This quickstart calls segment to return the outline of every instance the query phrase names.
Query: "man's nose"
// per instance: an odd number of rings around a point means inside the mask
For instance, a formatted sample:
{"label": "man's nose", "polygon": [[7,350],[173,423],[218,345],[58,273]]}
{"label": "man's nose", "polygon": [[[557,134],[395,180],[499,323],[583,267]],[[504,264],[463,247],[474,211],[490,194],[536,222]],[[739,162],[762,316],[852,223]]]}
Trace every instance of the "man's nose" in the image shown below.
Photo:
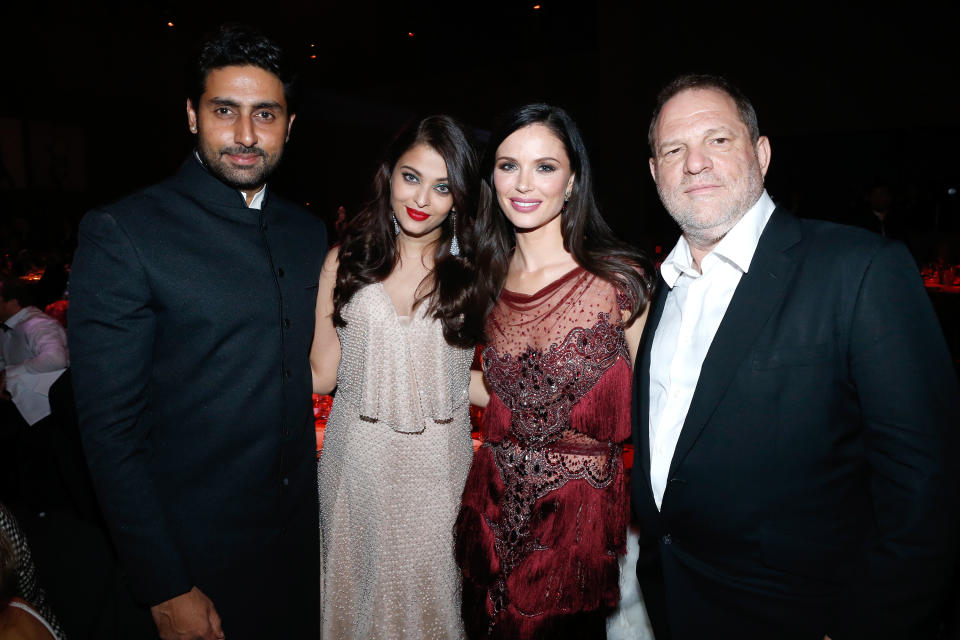
{"label": "man's nose", "polygon": [[251,147],[255,146],[258,140],[253,122],[250,118],[242,117],[237,120],[235,128],[235,142],[246,147]]}
{"label": "man's nose", "polygon": [[698,174],[705,170],[712,168],[712,160],[708,154],[702,149],[698,147],[690,147],[684,160],[684,168],[687,173],[692,174]]}

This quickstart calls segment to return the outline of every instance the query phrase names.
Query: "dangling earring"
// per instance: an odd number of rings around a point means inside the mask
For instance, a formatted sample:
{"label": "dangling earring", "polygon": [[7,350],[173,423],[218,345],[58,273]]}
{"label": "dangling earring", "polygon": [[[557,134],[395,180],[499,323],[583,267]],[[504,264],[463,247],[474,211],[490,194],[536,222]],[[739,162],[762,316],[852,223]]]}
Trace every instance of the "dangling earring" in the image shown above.
{"label": "dangling earring", "polygon": [[395,236],[399,235],[400,232],[400,228],[395,214],[393,214],[392,219],[394,230],[394,234]]}
{"label": "dangling earring", "polygon": [[450,245],[450,256],[459,256],[460,250],[459,243],[456,234],[456,212],[451,209],[450,215],[452,226],[452,237]]}
{"label": "dangling earring", "polygon": [[561,210],[561,214],[565,212],[567,210],[568,202],[572,194],[573,193],[569,191],[564,194],[564,199],[563,204]]}

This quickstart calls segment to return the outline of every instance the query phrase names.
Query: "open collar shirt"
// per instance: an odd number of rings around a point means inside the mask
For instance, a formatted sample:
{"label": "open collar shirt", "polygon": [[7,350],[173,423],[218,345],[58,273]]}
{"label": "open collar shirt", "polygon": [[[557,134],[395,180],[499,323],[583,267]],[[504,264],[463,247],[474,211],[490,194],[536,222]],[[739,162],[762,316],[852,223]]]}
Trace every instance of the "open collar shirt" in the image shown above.
{"label": "open collar shirt", "polygon": [[693,259],[688,242],[682,235],[661,266],[661,274],[669,290],[651,348],[649,403],[650,481],[657,507],[661,508],[673,455],[695,391],[703,362],[742,275],[747,272],[764,228],[776,206],[765,190],[760,198],[701,262],[701,273],[693,265]]}

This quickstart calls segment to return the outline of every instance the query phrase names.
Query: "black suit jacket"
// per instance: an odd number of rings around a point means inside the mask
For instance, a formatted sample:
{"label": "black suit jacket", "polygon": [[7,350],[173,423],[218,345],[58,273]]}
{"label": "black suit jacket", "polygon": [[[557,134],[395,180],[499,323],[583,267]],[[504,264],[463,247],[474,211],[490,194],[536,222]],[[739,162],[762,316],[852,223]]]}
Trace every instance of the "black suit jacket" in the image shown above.
{"label": "black suit jacket", "polygon": [[910,256],[903,247],[860,229],[796,218],[778,207],[765,228],[748,272],[743,276],[710,347],[671,464],[661,510],[657,511],[650,486],[649,399],[650,350],[668,291],[662,285],[651,309],[634,381],[634,435],[636,458],[632,500],[642,533],[638,575],[658,638],[819,638],[882,637],[919,638],[931,633],[951,573],[957,538],[957,383],[941,332]]}
{"label": "black suit jacket", "polygon": [[89,212],[83,220],[70,283],[69,338],[79,421],[91,474],[135,596],[151,606],[198,586],[214,601],[229,637],[284,637],[269,625],[269,620],[315,625],[317,608],[318,530],[315,441],[308,355],[313,333],[318,276],[326,248],[326,229],[312,215],[268,190],[262,210],[247,209],[240,193],[217,179],[191,155],[174,177],[114,204]]}

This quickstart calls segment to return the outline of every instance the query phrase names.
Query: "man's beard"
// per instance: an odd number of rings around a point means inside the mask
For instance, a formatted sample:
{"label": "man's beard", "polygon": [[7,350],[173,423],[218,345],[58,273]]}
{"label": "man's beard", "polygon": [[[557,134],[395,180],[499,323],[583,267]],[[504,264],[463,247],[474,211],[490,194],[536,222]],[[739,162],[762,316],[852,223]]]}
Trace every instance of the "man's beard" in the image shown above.
{"label": "man's beard", "polygon": [[[198,152],[204,164],[218,179],[234,188],[242,190],[249,190],[262,186],[277,167],[282,155],[282,149],[274,154],[268,154],[262,149],[258,147],[247,147],[239,146],[222,148],[211,153],[202,145],[198,145]],[[254,154],[260,156],[264,160],[248,167],[236,167],[223,158],[229,154]]]}
{"label": "man's beard", "polygon": [[747,174],[741,176],[727,189],[728,195],[722,201],[715,203],[714,210],[707,217],[695,207],[695,203],[681,203],[680,198],[673,197],[692,184],[685,181],[674,190],[667,192],[658,184],[657,189],[662,203],[680,227],[685,237],[694,245],[700,247],[709,247],[719,242],[758,200],[763,190],[763,176],[756,165]]}

